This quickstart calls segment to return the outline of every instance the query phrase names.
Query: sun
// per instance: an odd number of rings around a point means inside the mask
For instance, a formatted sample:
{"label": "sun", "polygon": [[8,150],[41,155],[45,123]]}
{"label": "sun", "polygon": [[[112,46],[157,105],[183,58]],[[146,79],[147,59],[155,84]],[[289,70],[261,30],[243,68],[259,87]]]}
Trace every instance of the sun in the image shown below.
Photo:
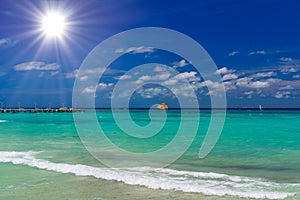
{"label": "sun", "polygon": [[64,34],[66,27],[66,21],[65,16],[60,13],[55,13],[54,11],[53,13],[49,13],[46,15],[42,17],[42,19],[41,28],[45,35],[49,37],[60,37]]}

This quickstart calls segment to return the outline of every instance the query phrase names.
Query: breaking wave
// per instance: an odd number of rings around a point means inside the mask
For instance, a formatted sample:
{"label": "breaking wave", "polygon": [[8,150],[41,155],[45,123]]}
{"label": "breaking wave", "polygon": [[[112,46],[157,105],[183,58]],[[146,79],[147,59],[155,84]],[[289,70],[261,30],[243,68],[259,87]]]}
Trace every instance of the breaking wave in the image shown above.
{"label": "breaking wave", "polygon": [[255,178],[214,173],[182,171],[164,168],[158,168],[142,167],[126,169],[100,168],[79,164],[56,163],[41,159],[35,158],[36,152],[14,152],[0,151],[0,162],[5,163],[12,163],[18,165],[24,165],[61,173],[71,173],[77,176],[92,176],[99,179],[119,181],[131,185],[138,185],[153,189],[175,190],[185,192],[201,193],[205,195],[214,195],[221,196],[228,195],[249,198],[255,198],[260,199],[264,198],[271,199],[283,199],[295,195],[300,185],[300,184],[284,183],[279,183],[273,182],[260,178]]}

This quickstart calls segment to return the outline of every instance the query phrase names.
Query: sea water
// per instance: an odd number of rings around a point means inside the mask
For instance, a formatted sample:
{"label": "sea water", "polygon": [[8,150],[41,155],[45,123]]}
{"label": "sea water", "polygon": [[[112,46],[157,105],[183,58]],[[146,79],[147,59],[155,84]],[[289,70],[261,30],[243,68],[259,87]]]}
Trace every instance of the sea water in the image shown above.
{"label": "sea water", "polygon": [[[120,128],[111,110],[101,110],[96,112],[97,121],[105,137],[117,147],[128,152],[141,153],[153,152],[172,142],[178,132],[182,120],[186,120],[189,126],[200,125],[188,149],[174,162],[165,167],[155,167],[136,161],[137,166],[128,168],[108,167],[99,159],[94,158],[89,152],[84,140],[85,134],[77,132],[72,113],[6,113],[0,114],[0,199],[151,199],[241,199],[245,198],[262,199],[300,199],[300,111],[227,111],[225,122],[222,132],[216,144],[210,153],[203,159],[199,159],[199,151],[211,120],[211,111],[200,111],[200,121],[192,116],[197,112],[190,110],[190,116],[182,119],[181,110],[168,110],[165,115],[161,115],[159,110],[150,116],[148,110],[130,110],[130,119],[124,114],[124,110],[113,111],[122,116],[117,119],[123,122],[133,122],[142,127],[146,127],[151,123],[163,123],[163,127],[149,138],[135,137]],[[90,111],[79,113],[83,120],[79,122],[91,127]],[[111,160],[122,163],[127,158],[121,159],[113,150],[109,155]],[[85,130],[93,134],[85,136],[92,137],[99,130]],[[192,133],[185,129],[187,135]],[[170,154],[174,153],[177,149],[173,149]],[[95,144],[103,144],[95,140]]]}

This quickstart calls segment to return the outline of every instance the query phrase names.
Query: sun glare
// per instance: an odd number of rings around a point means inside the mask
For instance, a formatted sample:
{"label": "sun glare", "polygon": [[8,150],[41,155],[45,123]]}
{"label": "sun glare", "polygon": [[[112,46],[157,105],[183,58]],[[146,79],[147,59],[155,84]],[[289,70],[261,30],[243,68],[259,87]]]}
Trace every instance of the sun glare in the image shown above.
{"label": "sun glare", "polygon": [[53,37],[61,37],[64,33],[66,26],[65,18],[62,14],[58,13],[49,13],[42,18],[42,29],[46,36]]}

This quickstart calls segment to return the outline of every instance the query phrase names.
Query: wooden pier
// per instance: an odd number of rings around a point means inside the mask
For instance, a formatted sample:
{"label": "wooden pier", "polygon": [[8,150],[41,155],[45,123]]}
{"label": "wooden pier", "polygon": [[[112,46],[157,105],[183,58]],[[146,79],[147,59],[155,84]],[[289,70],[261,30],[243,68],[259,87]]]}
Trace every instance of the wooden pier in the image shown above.
{"label": "wooden pier", "polygon": [[13,108],[9,109],[1,108],[0,111],[0,113],[60,113],[77,112],[81,112],[85,111],[83,109],[65,108],[31,108]]}

